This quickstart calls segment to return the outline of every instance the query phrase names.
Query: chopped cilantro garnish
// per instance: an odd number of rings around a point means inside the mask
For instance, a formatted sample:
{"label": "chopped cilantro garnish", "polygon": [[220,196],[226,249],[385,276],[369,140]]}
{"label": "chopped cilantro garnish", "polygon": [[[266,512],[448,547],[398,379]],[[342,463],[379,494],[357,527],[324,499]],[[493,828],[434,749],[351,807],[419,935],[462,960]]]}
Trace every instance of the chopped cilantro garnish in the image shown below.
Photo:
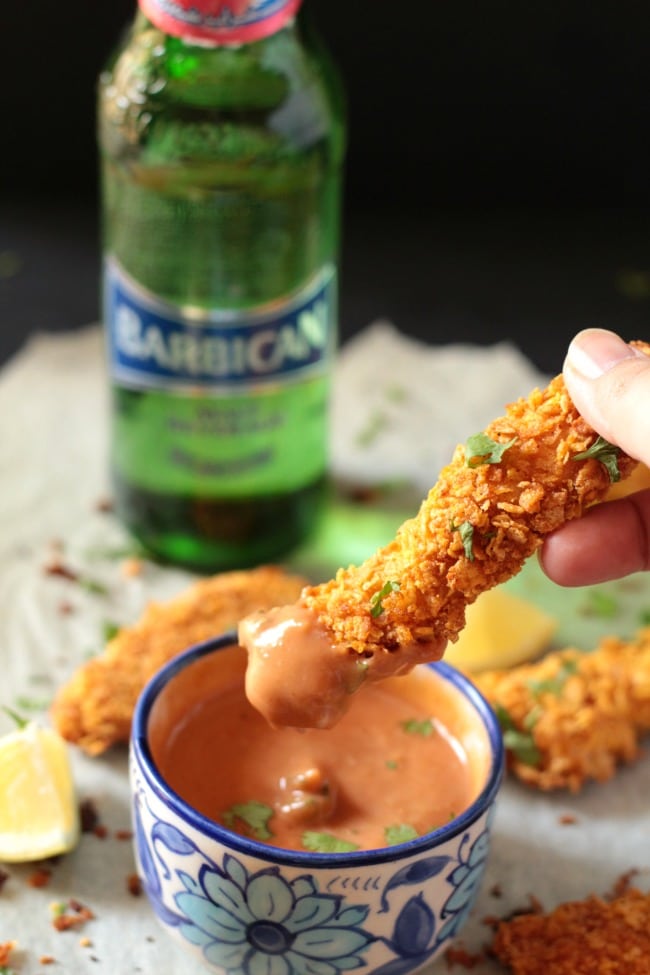
{"label": "chopped cilantro garnish", "polygon": [[365,426],[358,434],[356,440],[359,447],[368,447],[375,441],[378,436],[389,424],[389,420],[385,413],[379,410],[375,410],[368,418]]}
{"label": "chopped cilantro garnish", "polygon": [[650,609],[640,611],[639,618],[639,622],[641,626],[646,626],[650,624]]}
{"label": "chopped cilantro garnish", "polygon": [[527,686],[534,695],[539,695],[543,693],[549,693],[557,696],[561,693],[568,678],[578,670],[578,662],[572,658],[564,661],[555,676],[542,680],[531,680],[527,682]]}
{"label": "chopped cilantro garnish", "polygon": [[99,595],[107,595],[109,591],[107,586],[97,580],[88,577],[80,576],[78,580],[79,585],[86,591],[92,594]]}
{"label": "chopped cilantro garnish", "polygon": [[378,592],[373,595],[370,602],[371,611],[371,615],[374,619],[379,616],[384,612],[383,599],[391,593],[400,590],[400,583],[396,581],[388,581]]}
{"label": "chopped cilantro garnish", "polygon": [[21,695],[15,699],[16,708],[23,711],[34,712],[43,711],[49,708],[51,701],[51,699],[37,698]]}
{"label": "chopped cilantro garnish", "polygon": [[451,523],[449,528],[453,532],[458,531],[463,545],[466,558],[470,561],[474,561],[473,544],[474,527],[470,522],[466,521],[458,525]]}
{"label": "chopped cilantro garnish", "polygon": [[14,710],[6,706],[3,706],[2,709],[7,715],[16,725],[19,730],[24,729],[29,723],[28,719],[25,719]]}
{"label": "chopped cilantro garnish", "polygon": [[394,760],[390,759],[386,761],[386,768],[390,770],[396,770],[398,767],[398,762]]}
{"label": "chopped cilantro garnish", "polygon": [[104,621],[102,628],[103,641],[107,643],[115,637],[121,628],[120,625],[111,621]]}
{"label": "chopped cilantro garnish", "polygon": [[409,841],[416,838],[419,834],[415,828],[409,824],[396,824],[385,828],[384,832],[385,842],[387,846],[392,846]]}
{"label": "chopped cilantro garnish", "polygon": [[267,826],[274,812],[273,808],[259,801],[252,800],[247,802],[235,804],[222,814],[223,823],[229,828],[236,831],[238,821],[244,824],[251,835],[255,838],[261,840],[270,839],[273,835]]}
{"label": "chopped cilantro garnish", "polygon": [[484,433],[478,433],[468,438],[465,445],[465,457],[466,465],[471,468],[487,464],[496,464],[501,462],[504,454],[516,442],[517,436],[504,443],[494,440]]}
{"label": "chopped cilantro garnish", "polygon": [[613,618],[618,614],[620,607],[618,602],[615,597],[610,594],[599,589],[590,589],[587,593],[587,599],[583,611],[585,615],[594,616],[605,619],[609,619]]}
{"label": "chopped cilantro garnish", "polygon": [[602,463],[609,475],[610,482],[614,483],[620,480],[620,471],[618,465],[618,457],[620,453],[620,449],[606,440],[599,435],[592,445],[586,450],[573,456],[573,460],[576,461],[590,459],[595,459]]}
{"label": "chopped cilantro garnish", "polygon": [[313,852],[328,853],[340,853],[351,852],[359,849],[358,845],[348,841],[339,838],[331,834],[312,831],[305,831],[302,836],[302,843],[305,848]]}
{"label": "chopped cilantro garnish", "polygon": [[421,720],[413,718],[401,722],[401,726],[406,733],[424,737],[428,737],[435,732],[435,727],[431,719],[425,719]]}
{"label": "chopped cilantro garnish", "polygon": [[539,766],[541,759],[541,755],[530,731],[521,731],[516,725],[508,711],[502,706],[497,704],[494,709],[502,730],[504,746],[508,751],[512,752],[519,761],[526,765]]}

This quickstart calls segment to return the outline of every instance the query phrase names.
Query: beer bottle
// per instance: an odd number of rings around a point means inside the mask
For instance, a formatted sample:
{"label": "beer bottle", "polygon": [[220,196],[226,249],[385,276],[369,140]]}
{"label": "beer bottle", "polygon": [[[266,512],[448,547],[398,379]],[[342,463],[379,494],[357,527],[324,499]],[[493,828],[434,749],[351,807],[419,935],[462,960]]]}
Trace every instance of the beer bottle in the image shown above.
{"label": "beer bottle", "polygon": [[135,19],[99,79],[98,133],[101,160],[104,255],[104,310],[111,389],[111,467],[117,513],[131,532],[155,557],[201,571],[243,567],[280,558],[300,542],[316,523],[325,500],[330,372],[336,339],[338,254],[342,168],[345,145],[344,102],[340,77],[297,0],[140,0]]}

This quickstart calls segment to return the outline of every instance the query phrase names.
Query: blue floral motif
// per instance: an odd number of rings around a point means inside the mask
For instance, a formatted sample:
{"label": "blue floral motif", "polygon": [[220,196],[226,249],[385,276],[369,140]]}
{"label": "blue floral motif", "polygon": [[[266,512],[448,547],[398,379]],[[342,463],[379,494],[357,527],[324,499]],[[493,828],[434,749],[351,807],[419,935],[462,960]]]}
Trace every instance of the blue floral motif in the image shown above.
{"label": "blue floral motif", "polygon": [[251,875],[233,855],[225,855],[222,869],[206,865],[201,868],[197,882],[179,870],[179,878],[186,888],[175,896],[176,906],[186,919],[178,928],[188,941],[201,947],[206,961],[226,968],[230,975],[331,975],[361,967],[364,963],[362,956],[374,939],[361,927],[369,912],[369,907],[345,907],[340,896],[319,893],[312,877],[305,874],[289,882],[281,876],[277,867],[265,868]]}
{"label": "blue floral motif", "polygon": [[457,858],[435,857],[418,862],[401,869],[389,880],[382,894],[382,910],[388,910],[388,893],[400,886],[421,884],[453,862],[454,866],[445,879],[454,888],[444,903],[440,916],[447,920],[437,932],[435,913],[425,901],[423,891],[408,899],[400,910],[390,939],[382,939],[397,956],[377,970],[373,975],[402,975],[425,964],[438,950],[443,943],[452,939],[464,924],[475,901],[484,871],[489,845],[490,816],[485,830],[469,845],[470,834],[466,833],[461,841]]}
{"label": "blue floral motif", "polygon": [[[337,975],[366,965],[363,954],[377,938],[362,928],[371,908],[365,905],[347,905],[340,895],[320,893],[312,876],[306,874],[289,881],[281,876],[278,867],[268,867],[251,874],[234,855],[225,853],[221,867],[200,853],[197,846],[177,828],[156,818],[147,836],[142,820],[142,804],[153,816],[144,796],[136,795],[135,819],[140,865],[146,889],[161,920],[173,927],[190,943],[200,948],[206,961],[227,970],[230,975]],[[201,856],[203,862],[195,876],[177,867],[172,871],[166,861],[165,850],[179,857]],[[160,874],[168,880],[174,874],[183,888],[174,895],[175,911],[163,904]]]}
{"label": "blue floral motif", "polygon": [[[363,928],[371,909],[368,905],[348,905],[341,895],[320,892],[314,877],[306,873],[288,881],[275,865],[252,872],[234,855],[225,853],[221,865],[208,859],[185,833],[155,816],[141,792],[135,799],[135,820],[140,867],[146,889],[161,920],[201,950],[207,963],[223,968],[231,975],[336,975],[368,965],[364,956],[374,942],[381,941],[395,956],[374,971],[374,975],[403,975],[424,965],[445,943],[455,937],[467,918],[474,903],[485,868],[493,810],[489,814],[485,829],[472,841],[470,831],[462,837],[456,856],[438,855],[417,860],[396,871],[382,889],[379,914],[387,912],[394,891],[408,886],[417,889],[401,906],[389,937],[381,937]],[[426,900],[428,880],[443,872],[451,890],[439,914],[442,924],[437,930],[436,910]],[[164,905],[161,876],[167,881],[175,877],[177,881],[172,907]],[[202,865],[191,874],[178,866],[178,858],[193,860],[199,855]],[[141,818],[145,808],[154,821],[147,830]]]}

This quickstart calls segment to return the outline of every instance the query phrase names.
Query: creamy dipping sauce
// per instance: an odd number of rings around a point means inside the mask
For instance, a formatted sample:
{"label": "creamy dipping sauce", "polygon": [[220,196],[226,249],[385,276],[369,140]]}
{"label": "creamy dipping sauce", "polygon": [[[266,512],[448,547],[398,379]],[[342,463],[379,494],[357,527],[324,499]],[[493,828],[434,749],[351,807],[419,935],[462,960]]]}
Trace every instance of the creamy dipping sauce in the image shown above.
{"label": "creamy dipping sauce", "polygon": [[374,654],[369,659],[334,645],[312,611],[300,605],[290,605],[250,615],[239,623],[238,640],[248,652],[248,666],[246,676],[246,693],[250,702],[274,727],[317,728],[330,728],[338,722],[349,706],[351,696],[365,683],[407,673],[417,664],[441,656],[430,644],[423,643],[400,649],[399,654]]}
{"label": "creamy dipping sauce", "polygon": [[489,745],[485,731],[462,694],[428,668],[420,668],[407,677],[370,685],[355,696],[351,707],[333,729],[300,731],[289,728],[274,730],[247,700],[244,691],[245,652],[237,646],[198,660],[170,682],[151,711],[149,738],[154,760],[163,778],[186,801],[205,816],[247,836],[289,849],[329,852],[350,849],[373,849],[422,835],[446,823],[472,804],[489,775]]}

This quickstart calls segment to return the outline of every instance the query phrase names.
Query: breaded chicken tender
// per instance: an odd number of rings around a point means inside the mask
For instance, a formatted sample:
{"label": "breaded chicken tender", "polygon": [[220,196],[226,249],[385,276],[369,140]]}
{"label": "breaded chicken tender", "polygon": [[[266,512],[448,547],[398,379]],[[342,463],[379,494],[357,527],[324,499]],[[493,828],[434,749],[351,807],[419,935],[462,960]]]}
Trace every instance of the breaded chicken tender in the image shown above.
{"label": "breaded chicken tender", "polygon": [[500,671],[489,671],[472,677],[474,682],[496,711],[502,725],[510,768],[519,779],[542,790],[567,789],[575,793],[589,780],[604,782],[614,774],[618,765],[631,762],[640,756],[640,738],[650,730],[650,628],[640,630],[634,641],[627,642],[611,637],[606,638],[591,652],[568,649],[551,653],[538,662]]}
{"label": "breaded chicken tender", "polygon": [[650,975],[650,894],[645,894],[634,887],[610,900],[590,895],[586,900],[563,903],[549,913],[533,913],[520,915],[499,923],[490,951],[514,975]]}
{"label": "breaded chicken tender", "polygon": [[[250,650],[247,692],[252,703],[274,723],[325,726],[335,722],[346,707],[345,696],[362,680],[402,672],[420,661],[439,659],[449,641],[455,641],[465,622],[465,609],[479,594],[514,576],[542,543],[545,536],[605,497],[613,481],[629,476],[638,463],[600,438],[576,411],[560,375],[547,386],[510,405],[504,416],[458,447],[415,517],[402,525],[393,541],[359,566],[341,569],[331,581],[306,588],[296,606],[245,622],[240,628],[240,642]],[[270,684],[269,647],[274,641],[287,658],[294,646],[293,672],[300,671],[301,688]],[[329,663],[303,653],[307,641],[319,640]],[[649,355],[650,346],[636,343]],[[305,668],[312,668],[312,682]]]}
{"label": "breaded chicken tender", "polygon": [[107,645],[103,654],[85,663],[59,692],[53,704],[52,719],[57,731],[69,741],[77,744],[90,755],[98,755],[113,745],[128,741],[134,708],[138,697],[146,682],[161,666],[190,646],[235,628],[239,620],[248,613],[297,598],[306,581],[303,577],[286,573],[278,567],[268,566],[253,570],[228,572],[197,582],[169,602],[150,604],[139,621],[132,626],[123,628]]}

